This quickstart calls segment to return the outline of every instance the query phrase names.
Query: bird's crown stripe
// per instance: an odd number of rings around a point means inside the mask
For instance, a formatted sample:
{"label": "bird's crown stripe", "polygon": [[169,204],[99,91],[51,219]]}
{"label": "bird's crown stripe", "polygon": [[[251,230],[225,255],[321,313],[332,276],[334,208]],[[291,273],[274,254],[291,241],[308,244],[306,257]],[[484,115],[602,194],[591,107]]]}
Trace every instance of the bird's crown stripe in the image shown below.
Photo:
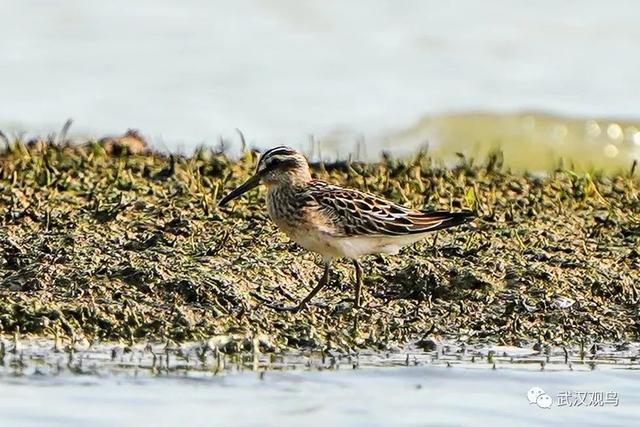
{"label": "bird's crown stripe", "polygon": [[291,155],[296,153],[297,152],[293,149],[289,147],[284,146],[280,146],[271,149],[265,152],[262,156],[262,160],[277,155]]}

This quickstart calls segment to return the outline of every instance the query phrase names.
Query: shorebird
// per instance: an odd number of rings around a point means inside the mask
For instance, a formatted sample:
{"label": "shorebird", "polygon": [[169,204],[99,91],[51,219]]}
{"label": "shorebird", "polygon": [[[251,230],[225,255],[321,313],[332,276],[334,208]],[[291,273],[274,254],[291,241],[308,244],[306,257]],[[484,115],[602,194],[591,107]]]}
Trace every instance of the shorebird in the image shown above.
{"label": "shorebird", "polygon": [[332,260],[339,258],[349,258],[354,265],[356,278],[354,307],[359,307],[361,301],[362,269],[358,260],[365,255],[381,253],[397,254],[401,248],[423,239],[428,233],[469,222],[474,216],[470,211],[456,212],[438,211],[424,212],[405,207],[371,194],[334,185],[312,178],[306,158],[294,148],[279,146],[267,151],[262,155],[253,176],[220,200],[219,207],[261,184],[267,185],[268,191],[266,201],[268,213],[272,221],[295,242],[306,249],[320,254],[324,262],[324,273],[316,286],[297,306],[291,307],[278,306],[279,309],[296,311],[304,308],[311,299],[328,283]]}

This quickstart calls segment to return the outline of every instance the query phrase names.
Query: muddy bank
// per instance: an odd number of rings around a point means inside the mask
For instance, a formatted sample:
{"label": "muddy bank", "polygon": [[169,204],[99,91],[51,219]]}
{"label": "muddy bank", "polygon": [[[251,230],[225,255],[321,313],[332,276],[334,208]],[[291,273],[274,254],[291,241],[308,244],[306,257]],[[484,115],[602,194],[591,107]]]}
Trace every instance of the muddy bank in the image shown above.
{"label": "muddy bank", "polygon": [[479,217],[474,223],[442,232],[396,255],[365,258],[364,308],[351,310],[353,272],[348,262],[337,262],[328,288],[303,313],[279,313],[265,306],[264,301],[296,303],[312,288],[321,272],[316,256],[294,245],[267,220],[262,192],[255,191],[225,210],[216,207],[221,195],[248,177],[256,163],[257,155],[249,151],[237,162],[213,150],[198,150],[192,157],[162,155],[130,140],[138,137],[130,134],[124,139],[108,139],[80,144],[11,141],[0,156],[0,333],[128,342],[205,340],[213,336],[233,336],[223,351],[236,352],[257,339],[261,351],[302,348],[351,350],[362,349],[384,350],[445,337],[454,342],[547,346],[578,345],[589,348],[603,342],[620,344],[639,340],[640,205],[638,172],[630,169],[617,174],[585,173],[557,170],[544,176],[509,172],[502,167],[501,155],[495,152],[477,163],[461,157],[456,168],[442,168],[426,154],[402,161],[386,159],[372,165],[344,162],[312,165],[314,174],[321,179],[370,191],[420,209],[474,209]]}

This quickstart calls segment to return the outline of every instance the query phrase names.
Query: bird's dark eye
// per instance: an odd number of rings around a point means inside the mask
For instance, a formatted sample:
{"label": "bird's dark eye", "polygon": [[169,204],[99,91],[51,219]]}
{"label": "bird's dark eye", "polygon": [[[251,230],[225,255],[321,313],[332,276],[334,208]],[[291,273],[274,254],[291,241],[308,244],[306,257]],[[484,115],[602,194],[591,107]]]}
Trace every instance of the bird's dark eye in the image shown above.
{"label": "bird's dark eye", "polygon": [[266,169],[272,170],[278,167],[282,162],[280,159],[274,158],[275,159],[270,159],[266,164]]}

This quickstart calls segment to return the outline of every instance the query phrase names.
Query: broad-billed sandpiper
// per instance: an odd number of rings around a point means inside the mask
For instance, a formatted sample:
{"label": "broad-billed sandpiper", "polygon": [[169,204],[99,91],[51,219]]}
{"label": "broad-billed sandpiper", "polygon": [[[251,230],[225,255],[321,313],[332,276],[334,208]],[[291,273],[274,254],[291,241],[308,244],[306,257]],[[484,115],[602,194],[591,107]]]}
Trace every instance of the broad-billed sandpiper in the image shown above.
{"label": "broad-billed sandpiper", "polygon": [[362,271],[358,259],[364,255],[382,253],[396,254],[403,247],[421,240],[430,232],[447,228],[471,221],[474,216],[470,211],[456,212],[437,211],[423,212],[408,208],[368,193],[329,184],[312,178],[306,158],[297,150],[284,146],[278,146],[267,151],[261,156],[255,174],[221,200],[218,205],[222,206],[262,183],[268,187],[266,202],[269,216],[273,222],[293,240],[305,249],[321,254],[324,261],[324,273],[315,288],[295,307],[277,307],[281,309],[296,311],[302,309],[328,283],[332,259],[345,257],[351,260],[355,268],[356,277],[354,306],[359,308],[361,300]]}

